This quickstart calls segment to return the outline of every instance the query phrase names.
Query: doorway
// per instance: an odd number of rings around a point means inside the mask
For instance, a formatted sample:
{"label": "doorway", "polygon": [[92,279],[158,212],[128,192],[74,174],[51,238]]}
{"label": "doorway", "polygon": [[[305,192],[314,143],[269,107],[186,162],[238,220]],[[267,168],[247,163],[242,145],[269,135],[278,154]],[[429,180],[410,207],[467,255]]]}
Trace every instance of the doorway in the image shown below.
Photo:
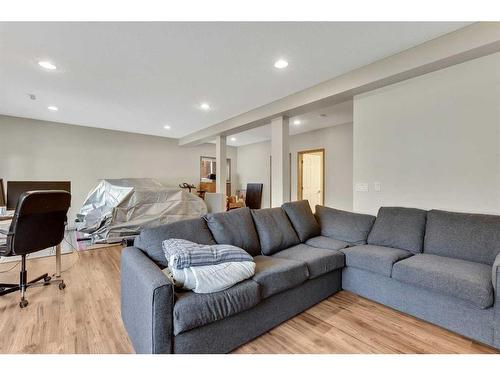
{"label": "doorway", "polygon": [[324,159],[325,149],[316,149],[314,150],[302,151],[298,152],[298,188],[297,190],[298,200],[307,199],[314,213],[316,205],[324,205]]}

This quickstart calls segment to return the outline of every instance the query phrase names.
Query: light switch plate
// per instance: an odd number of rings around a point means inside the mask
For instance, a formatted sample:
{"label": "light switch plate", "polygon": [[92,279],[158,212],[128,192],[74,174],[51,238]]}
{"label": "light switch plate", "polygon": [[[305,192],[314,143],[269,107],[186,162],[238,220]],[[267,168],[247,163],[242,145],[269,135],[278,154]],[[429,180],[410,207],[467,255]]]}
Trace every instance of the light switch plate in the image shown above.
{"label": "light switch plate", "polygon": [[355,186],[355,191],[358,192],[368,192],[369,190],[369,184],[367,183],[356,183]]}
{"label": "light switch plate", "polygon": [[376,192],[380,192],[381,190],[381,183],[379,182],[374,182],[373,187],[374,185],[374,191]]}

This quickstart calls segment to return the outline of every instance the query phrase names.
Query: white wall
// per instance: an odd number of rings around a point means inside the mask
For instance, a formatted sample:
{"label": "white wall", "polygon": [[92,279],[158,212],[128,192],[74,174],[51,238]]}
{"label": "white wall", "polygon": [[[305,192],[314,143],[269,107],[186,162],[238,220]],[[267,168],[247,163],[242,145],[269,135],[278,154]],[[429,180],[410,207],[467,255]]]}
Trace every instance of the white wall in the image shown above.
{"label": "white wall", "polygon": [[270,142],[260,142],[252,144],[238,147],[237,150],[238,159],[242,160],[242,164],[238,163],[238,167],[237,174],[241,189],[246,189],[246,183],[263,183],[263,188],[262,207],[265,208],[270,207],[270,163],[271,147]]}
{"label": "white wall", "polygon": [[[385,205],[398,205],[425,208],[436,208],[470,212],[500,213],[500,52],[357,96],[354,100],[354,183],[368,183],[370,192],[354,192],[354,211],[376,213],[379,207]],[[373,182],[381,182],[381,192],[373,191]]]}
{"label": "white wall", "polygon": [[[215,156],[215,145],[207,144],[190,148],[177,146],[177,139],[142,135],[130,133],[4,116],[0,116],[0,177],[6,180],[70,180],[72,184],[72,205],[69,218],[74,218],[89,191],[103,178],[144,177],[156,178],[170,185],[177,187],[179,183],[186,182],[198,185],[200,177],[200,156]],[[228,157],[232,160],[233,190],[237,188],[236,174],[237,166],[237,153],[235,147],[228,147]]]}
{"label": "white wall", "polygon": [[[291,169],[291,194],[292,200],[297,200],[297,152],[312,149],[325,148],[325,205],[346,210],[352,210],[352,161],[352,124],[344,124],[296,135],[290,137]],[[264,183],[263,196],[263,207],[270,207],[270,142],[262,142],[238,147],[238,179],[240,183],[240,187],[244,189],[247,183]]]}

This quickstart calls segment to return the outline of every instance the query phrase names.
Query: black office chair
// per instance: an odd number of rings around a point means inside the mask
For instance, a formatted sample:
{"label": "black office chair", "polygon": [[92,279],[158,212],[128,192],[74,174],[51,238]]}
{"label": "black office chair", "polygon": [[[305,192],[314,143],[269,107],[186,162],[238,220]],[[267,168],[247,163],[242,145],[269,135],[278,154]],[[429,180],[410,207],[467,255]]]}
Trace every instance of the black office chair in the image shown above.
{"label": "black office chair", "polygon": [[48,190],[44,191],[31,191],[23,193],[19,197],[9,231],[0,230],[1,234],[7,235],[6,244],[0,246],[0,256],[21,256],[21,267],[19,284],[0,284],[0,296],[17,291],[21,291],[21,300],[19,304],[22,309],[29,304],[25,297],[26,288],[36,286],[47,285],[51,283],[58,283],[61,290],[65,288],[64,281],[60,279],[52,281],[47,273],[27,282],[26,255],[35,252],[51,247],[59,245],[64,237],[65,227],[67,219],[66,215],[70,205],[71,194],[65,191],[55,190]]}

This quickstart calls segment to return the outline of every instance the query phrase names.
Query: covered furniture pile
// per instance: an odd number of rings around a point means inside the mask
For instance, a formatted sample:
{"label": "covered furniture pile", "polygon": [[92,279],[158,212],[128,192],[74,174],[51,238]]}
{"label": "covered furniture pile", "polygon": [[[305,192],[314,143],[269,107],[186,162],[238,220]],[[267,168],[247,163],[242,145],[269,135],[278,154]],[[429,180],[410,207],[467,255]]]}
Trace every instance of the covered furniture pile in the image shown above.
{"label": "covered furniture pile", "polygon": [[202,199],[180,188],[169,187],[156,180],[147,178],[130,178],[126,179],[104,179],[90,192],[77,216],[77,230],[90,235],[94,243],[105,242],[119,242],[125,238],[130,238],[139,234],[143,229],[186,219],[201,217],[207,213],[206,205]]}

